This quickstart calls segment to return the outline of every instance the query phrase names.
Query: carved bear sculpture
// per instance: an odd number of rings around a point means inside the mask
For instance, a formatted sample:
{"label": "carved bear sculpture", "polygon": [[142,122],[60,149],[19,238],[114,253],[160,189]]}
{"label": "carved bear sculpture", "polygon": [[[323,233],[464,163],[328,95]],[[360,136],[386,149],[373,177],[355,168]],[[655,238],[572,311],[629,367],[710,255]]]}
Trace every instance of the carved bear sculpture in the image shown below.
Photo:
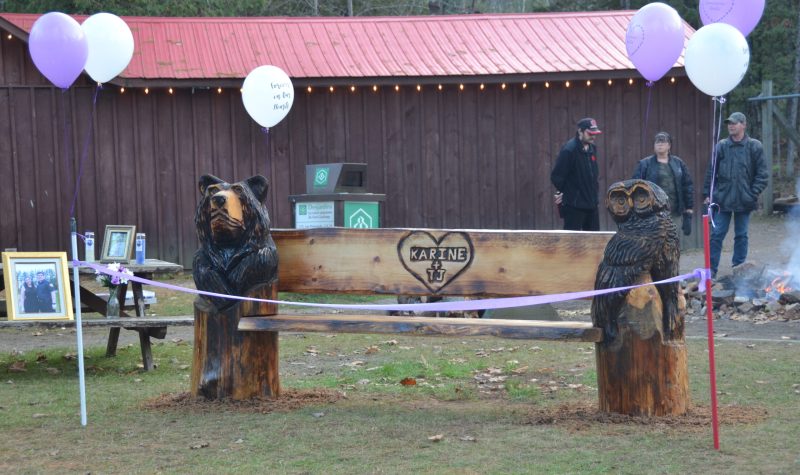
{"label": "carved bear sculpture", "polygon": [[[197,289],[221,294],[243,296],[256,285],[273,281],[277,276],[278,257],[276,247],[269,231],[270,222],[265,202],[269,185],[265,177],[258,175],[241,182],[231,184],[212,175],[203,175],[199,181],[199,189],[202,196],[196,211],[195,219],[198,237],[201,245],[194,257],[193,276]],[[238,300],[215,297],[202,297],[211,301],[218,310],[234,305]]]}

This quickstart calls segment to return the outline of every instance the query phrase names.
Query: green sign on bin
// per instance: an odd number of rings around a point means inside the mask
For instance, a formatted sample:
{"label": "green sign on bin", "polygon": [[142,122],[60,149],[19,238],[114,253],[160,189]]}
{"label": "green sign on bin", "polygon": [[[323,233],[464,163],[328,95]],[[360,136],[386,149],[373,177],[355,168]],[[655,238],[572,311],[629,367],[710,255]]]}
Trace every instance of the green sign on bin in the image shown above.
{"label": "green sign on bin", "polygon": [[344,204],[344,219],[343,225],[347,228],[379,228],[379,202],[350,202],[346,201]]}

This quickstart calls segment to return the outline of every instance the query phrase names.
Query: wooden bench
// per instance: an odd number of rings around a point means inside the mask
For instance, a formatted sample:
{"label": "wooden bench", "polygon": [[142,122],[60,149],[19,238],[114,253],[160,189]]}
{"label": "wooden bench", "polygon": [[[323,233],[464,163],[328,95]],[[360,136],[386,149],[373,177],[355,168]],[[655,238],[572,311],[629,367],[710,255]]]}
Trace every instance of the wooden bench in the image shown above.
{"label": "wooden bench", "polygon": [[[280,313],[276,304],[247,301],[219,310],[201,297],[195,301],[195,342],[191,385],[194,395],[213,399],[230,398],[274,397],[280,394],[278,363],[278,335],[279,331],[314,332],[397,333],[410,335],[467,336],[494,336],[503,338],[590,342],[596,345],[599,400],[601,411],[638,415],[682,415],[688,408],[688,372],[682,318],[675,328],[664,327],[660,294],[647,271],[636,279],[644,285],[625,294],[612,317],[619,323],[614,337],[606,338],[602,329],[589,322],[567,322],[497,319],[428,318],[412,316],[390,316],[380,312],[315,313],[302,315]],[[423,229],[364,229],[323,228],[307,230],[272,230],[279,256],[278,281],[256,286],[248,296],[276,300],[278,291],[302,293],[379,295],[395,298],[402,295],[452,296],[470,298],[530,296],[594,290],[598,266],[614,233],[602,232],[451,230]]]}

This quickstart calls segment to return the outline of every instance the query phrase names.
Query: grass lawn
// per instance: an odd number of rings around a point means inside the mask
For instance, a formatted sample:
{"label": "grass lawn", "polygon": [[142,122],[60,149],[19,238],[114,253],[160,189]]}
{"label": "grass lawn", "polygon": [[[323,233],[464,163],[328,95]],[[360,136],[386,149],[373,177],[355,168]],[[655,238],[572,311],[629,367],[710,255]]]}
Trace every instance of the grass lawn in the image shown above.
{"label": "grass lawn", "polygon": [[191,342],[160,341],[155,344],[156,371],[141,372],[138,346],[121,348],[116,358],[104,358],[104,347],[87,349],[88,427],[80,427],[76,360],[63,357],[72,347],[22,355],[0,354],[0,435],[0,473],[13,473],[633,473],[800,473],[800,344],[725,342],[717,346],[718,388],[721,407],[721,452],[713,451],[708,405],[707,355],[703,341],[689,341],[692,400],[695,406],[690,416],[660,420],[597,416],[593,345],[585,344],[536,342],[480,338],[430,338],[375,335],[282,334],[281,339],[281,373],[285,403],[256,402],[240,404],[198,403],[180,397],[190,388]]}

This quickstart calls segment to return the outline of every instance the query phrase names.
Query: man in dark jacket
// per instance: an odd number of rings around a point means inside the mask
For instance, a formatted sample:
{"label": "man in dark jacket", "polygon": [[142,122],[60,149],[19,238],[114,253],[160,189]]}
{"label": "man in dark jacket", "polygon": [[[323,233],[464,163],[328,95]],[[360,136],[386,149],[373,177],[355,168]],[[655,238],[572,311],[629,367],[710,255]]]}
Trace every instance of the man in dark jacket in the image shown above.
{"label": "man in dark jacket", "polygon": [[761,142],[748,136],[746,132],[746,116],[740,112],[733,112],[726,121],[729,137],[719,142],[715,148],[716,163],[711,163],[706,173],[703,194],[706,204],[712,203],[713,221],[714,225],[710,239],[710,255],[712,276],[717,274],[723,242],[732,219],[734,223],[734,244],[732,265],[737,266],[746,260],[748,249],[748,230],[750,213],[757,208],[758,197],[768,184],[768,170],[763,157],[763,148]]}
{"label": "man in dark jacket", "polygon": [[594,119],[586,118],[578,121],[576,136],[567,142],[560,151],[554,167],[551,173],[551,181],[557,190],[556,201],[560,199],[561,213],[564,220],[564,230],[595,231],[600,230],[598,204],[599,174],[596,148],[594,144],[595,136],[602,133]]}

